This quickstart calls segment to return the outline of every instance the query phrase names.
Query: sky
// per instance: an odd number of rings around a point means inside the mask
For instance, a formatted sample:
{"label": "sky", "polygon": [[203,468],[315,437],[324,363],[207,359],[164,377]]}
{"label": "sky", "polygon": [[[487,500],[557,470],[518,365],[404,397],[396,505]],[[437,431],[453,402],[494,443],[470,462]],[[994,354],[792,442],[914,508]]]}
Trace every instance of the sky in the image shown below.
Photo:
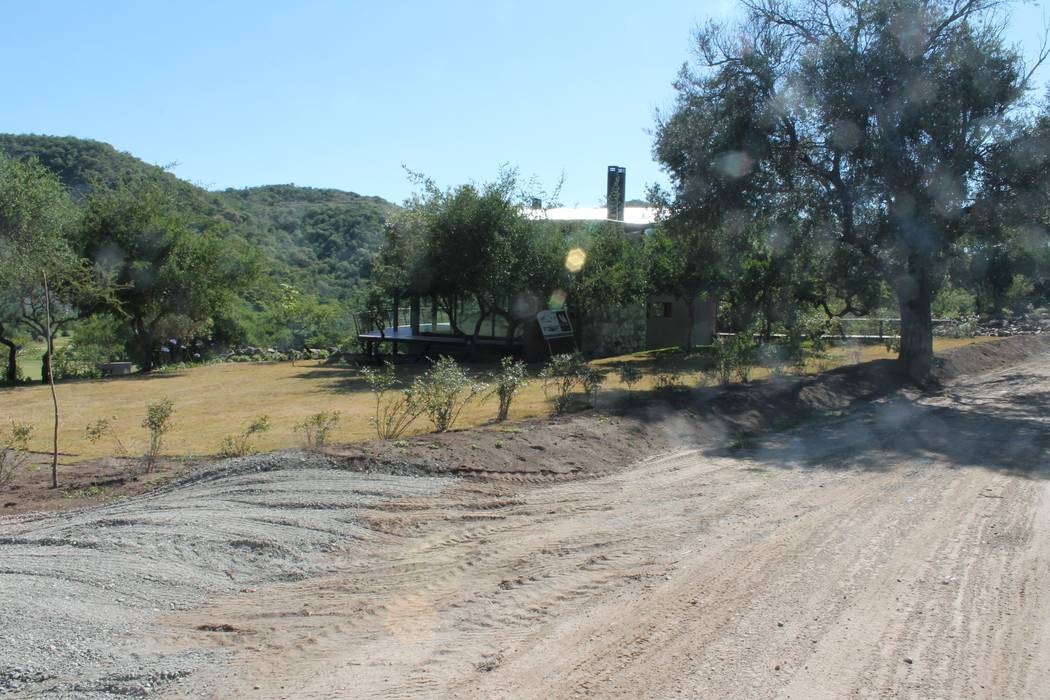
{"label": "sky", "polygon": [[[736,1],[687,2],[679,0],[535,0],[524,2],[472,0],[301,1],[231,0],[156,2],[0,0],[0,61],[5,67],[0,132],[68,135],[105,141],[150,163],[172,165],[176,175],[210,189],[284,183],[349,190],[401,202],[414,190],[404,168],[424,173],[443,186],[492,180],[506,163],[549,190],[564,176],[560,201],[567,206],[596,206],[604,198],[606,165],[627,167],[627,198],[642,198],[647,184],[668,182],[651,152],[655,113],[673,107],[673,79],[690,54],[694,29],[708,19],[732,19],[738,11]],[[1050,11],[1045,2],[1015,6],[1007,37],[1034,56]],[[1044,85],[1050,78],[1050,66],[1037,76]]]}

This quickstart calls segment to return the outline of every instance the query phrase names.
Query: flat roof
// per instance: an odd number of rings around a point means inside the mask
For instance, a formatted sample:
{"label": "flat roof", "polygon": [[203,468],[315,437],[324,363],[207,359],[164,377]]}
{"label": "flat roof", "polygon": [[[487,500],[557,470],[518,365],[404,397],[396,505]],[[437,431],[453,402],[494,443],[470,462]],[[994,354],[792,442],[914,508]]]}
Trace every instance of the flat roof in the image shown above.
{"label": "flat roof", "polygon": [[[570,221],[610,221],[607,217],[607,209],[602,207],[578,208],[561,207],[546,209],[524,209],[525,217],[535,220]],[[622,223],[635,226],[644,226],[653,224],[657,221],[656,208],[650,207],[626,206],[624,210],[624,218]]]}

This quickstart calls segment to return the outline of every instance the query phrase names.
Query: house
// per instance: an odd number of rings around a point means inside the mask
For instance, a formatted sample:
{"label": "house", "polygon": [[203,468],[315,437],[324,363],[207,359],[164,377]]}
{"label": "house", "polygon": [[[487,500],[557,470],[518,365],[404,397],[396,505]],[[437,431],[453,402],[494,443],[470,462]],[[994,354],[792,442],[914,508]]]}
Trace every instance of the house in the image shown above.
{"label": "house", "polygon": [[[480,316],[475,304],[460,298],[451,308],[439,307],[437,299],[416,297],[395,300],[389,320],[393,323],[382,330],[359,328],[358,337],[371,355],[380,344],[390,344],[395,354],[400,349],[409,354],[445,353],[463,349],[487,348],[495,352],[520,352],[529,361],[538,360],[550,352],[564,352],[575,347],[590,356],[607,356],[668,347],[707,344],[715,335],[716,303],[699,297],[689,301],[672,295],[650,295],[644,303],[602,310],[583,319],[575,318],[575,335],[561,334],[553,345],[544,335],[536,319],[511,327],[495,314]],[[607,173],[607,207],[542,209],[539,201],[522,212],[528,218],[571,223],[606,222],[621,226],[625,231],[640,236],[646,236],[656,222],[656,209],[646,206],[627,206],[624,200],[625,168],[611,165]],[[531,299],[520,319],[541,312],[546,303]],[[477,330],[471,342],[456,328]],[[571,298],[568,303],[568,316],[572,318]],[[521,306],[508,300],[506,308]]]}
{"label": "house", "polygon": [[[584,320],[578,336],[584,353],[594,356],[604,356],[677,346],[684,347],[690,344],[694,345],[709,344],[716,334],[717,302],[699,296],[692,300],[692,320],[690,324],[690,304],[684,299],[671,295],[650,295],[643,305],[609,309]],[[544,210],[538,207],[525,211],[526,216],[564,222],[608,222],[620,224],[625,231],[643,236],[652,230],[657,218],[656,208],[646,206],[627,206],[624,200],[626,169],[619,166],[609,166],[607,181],[607,206],[591,208],[553,208]]]}

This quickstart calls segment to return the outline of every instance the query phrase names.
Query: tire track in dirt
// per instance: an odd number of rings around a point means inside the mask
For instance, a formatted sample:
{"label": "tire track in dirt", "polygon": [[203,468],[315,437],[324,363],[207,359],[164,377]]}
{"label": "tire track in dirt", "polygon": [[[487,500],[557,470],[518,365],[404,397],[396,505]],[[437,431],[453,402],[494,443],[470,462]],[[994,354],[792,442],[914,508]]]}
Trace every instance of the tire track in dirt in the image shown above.
{"label": "tire track in dirt", "polygon": [[[359,565],[318,581],[289,584],[250,601],[237,597],[195,612],[188,620],[250,619],[251,610],[292,610],[310,600],[311,617],[287,616],[260,634],[272,647],[243,648],[256,638],[226,642],[238,648],[225,671],[199,683],[249,697],[329,697],[343,693],[392,698],[443,695],[469,697],[708,697],[988,696],[1036,697],[1045,680],[1047,602],[1036,583],[1047,572],[1045,481],[958,463],[939,433],[959,418],[950,411],[996,411],[1005,399],[1046,390],[1050,378],[1038,365],[1028,365],[1025,383],[994,375],[953,388],[953,396],[893,399],[828,426],[805,427],[780,436],[753,454],[730,455],[688,450],[640,462],[628,470],[588,480],[527,485],[497,479],[450,487],[439,497],[383,511],[385,541],[353,546]],[[1046,455],[1045,444],[1035,440],[1010,450],[1023,471]],[[847,437],[840,443],[826,440],[829,430]],[[1046,423],[1038,408],[1024,419]],[[884,464],[873,469],[873,455],[885,454]]]}

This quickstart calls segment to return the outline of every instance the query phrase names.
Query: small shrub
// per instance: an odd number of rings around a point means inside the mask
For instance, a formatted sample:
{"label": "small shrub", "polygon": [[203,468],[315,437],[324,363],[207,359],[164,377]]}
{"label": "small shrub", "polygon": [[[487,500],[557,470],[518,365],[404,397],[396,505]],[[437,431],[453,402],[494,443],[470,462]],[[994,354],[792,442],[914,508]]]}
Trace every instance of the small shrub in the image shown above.
{"label": "small shrub", "polygon": [[604,373],[597,367],[587,364],[583,364],[579,371],[579,382],[585,393],[591,406],[597,406],[597,400],[600,389],[605,379]]}
{"label": "small shrub", "polygon": [[677,369],[670,369],[660,373],[654,378],[654,388],[658,391],[669,391],[682,387],[681,374]]}
{"label": "small shrub", "polygon": [[499,403],[497,421],[502,422],[507,419],[512,401],[515,395],[528,385],[527,370],[524,362],[505,356],[501,361],[501,371],[493,376],[494,394],[498,397]]}
{"label": "small shrub", "polygon": [[85,428],[85,436],[88,441],[95,444],[107,437],[113,440],[118,455],[123,456],[127,456],[127,451],[124,445],[116,431],[114,425],[115,417],[109,418],[100,418]]}
{"label": "small shrub", "polygon": [[790,360],[787,345],[780,343],[771,343],[760,347],[757,352],[757,361],[759,365],[767,368],[771,376],[778,377],[784,376],[788,370]]}
{"label": "small shrub", "polygon": [[164,437],[172,428],[171,418],[174,412],[174,402],[167,397],[147,406],[147,413],[141,425],[150,432],[149,448],[145,457],[147,473],[152,470],[162,450]]}
{"label": "small shrub", "polygon": [[0,433],[0,486],[3,486],[12,480],[15,475],[29,464],[28,443],[33,431],[33,426],[25,423],[16,423],[12,421],[9,428]]}
{"label": "small shrub", "polygon": [[553,410],[555,414],[561,414],[568,410],[572,390],[580,381],[581,371],[585,364],[580,353],[554,355],[540,373],[544,388],[545,395],[553,401]]}
{"label": "small shrub", "polygon": [[421,376],[416,378],[411,390],[411,397],[432,422],[436,432],[445,432],[452,426],[464,407],[484,392],[487,388],[485,384],[473,381],[469,373],[465,370],[452,358],[443,356],[437,360],[429,370]]}
{"label": "small shrub", "polygon": [[755,365],[758,345],[752,335],[748,333],[740,333],[730,338],[721,338],[715,343],[716,357],[716,369],[722,384],[729,384],[735,375],[741,382],[747,382]]}
{"label": "small shrub", "polygon": [[294,426],[294,431],[303,435],[304,444],[308,448],[315,448],[322,447],[328,443],[329,436],[339,422],[340,418],[340,411],[320,412],[308,417]]}
{"label": "small shrub", "polygon": [[621,383],[627,386],[629,392],[633,392],[633,387],[641,380],[643,375],[640,369],[633,364],[629,363],[619,365],[618,374]]}
{"label": "small shrub", "polygon": [[256,418],[240,433],[224,437],[220,445],[220,454],[226,457],[234,457],[243,456],[256,453],[251,441],[255,435],[268,432],[272,427],[269,416],[263,415]]}
{"label": "small shrub", "polygon": [[383,370],[366,369],[361,372],[375,396],[376,405],[375,412],[370,420],[380,439],[391,440],[400,437],[423,411],[412,388],[400,391],[394,389],[397,381],[395,367],[389,363],[385,363]]}

